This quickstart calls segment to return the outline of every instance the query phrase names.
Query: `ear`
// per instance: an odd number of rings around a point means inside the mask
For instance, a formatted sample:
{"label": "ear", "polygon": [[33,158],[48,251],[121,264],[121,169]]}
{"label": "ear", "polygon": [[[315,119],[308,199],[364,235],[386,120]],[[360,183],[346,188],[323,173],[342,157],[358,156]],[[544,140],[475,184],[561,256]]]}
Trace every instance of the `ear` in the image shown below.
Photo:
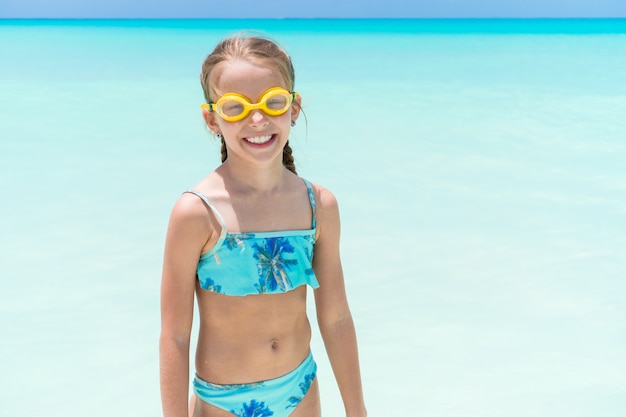
{"label": "ear", "polygon": [[216,120],[215,114],[207,109],[202,109],[202,116],[210,130],[215,133],[219,132],[220,130]]}
{"label": "ear", "polygon": [[292,103],[291,110],[291,120],[295,122],[298,118],[301,110],[301,106],[302,100],[301,96],[298,94],[294,99]]}

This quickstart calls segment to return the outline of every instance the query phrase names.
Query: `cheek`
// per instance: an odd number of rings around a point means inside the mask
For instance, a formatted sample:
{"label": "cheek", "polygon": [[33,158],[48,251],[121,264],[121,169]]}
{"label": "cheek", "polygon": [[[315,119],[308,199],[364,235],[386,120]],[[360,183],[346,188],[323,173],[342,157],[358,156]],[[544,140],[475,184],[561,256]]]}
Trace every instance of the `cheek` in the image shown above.
{"label": "cheek", "polygon": [[226,134],[229,132],[235,132],[241,129],[243,121],[233,122],[228,122],[224,120],[220,117],[216,115],[214,123],[216,131],[222,132],[222,133]]}
{"label": "cheek", "polygon": [[282,130],[289,130],[291,127],[291,121],[295,119],[295,116],[293,116],[291,111],[288,111],[282,115],[274,117],[274,124],[281,127],[279,128]]}

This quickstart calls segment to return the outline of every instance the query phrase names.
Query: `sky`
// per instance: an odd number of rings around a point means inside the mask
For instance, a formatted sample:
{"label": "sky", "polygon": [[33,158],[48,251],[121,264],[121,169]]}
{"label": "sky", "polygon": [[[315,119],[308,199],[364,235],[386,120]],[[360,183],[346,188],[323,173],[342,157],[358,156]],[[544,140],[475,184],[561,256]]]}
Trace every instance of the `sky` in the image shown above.
{"label": "sky", "polygon": [[290,0],[221,0],[108,0],[104,1],[90,0],[0,0],[0,18],[377,18],[491,18],[590,17],[626,17],[626,0],[312,0],[301,2]]}

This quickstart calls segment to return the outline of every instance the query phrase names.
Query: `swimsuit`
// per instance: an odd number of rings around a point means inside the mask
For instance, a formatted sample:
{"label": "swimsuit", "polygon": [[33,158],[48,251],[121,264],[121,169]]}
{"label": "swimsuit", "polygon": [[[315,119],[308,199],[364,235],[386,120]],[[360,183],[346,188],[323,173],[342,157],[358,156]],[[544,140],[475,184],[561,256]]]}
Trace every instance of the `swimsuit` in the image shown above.
{"label": "swimsuit", "polygon": [[[285,293],[303,285],[319,288],[319,284],[313,271],[312,262],[316,228],[315,200],[311,184],[304,179],[312,209],[312,228],[308,230],[294,230],[246,233],[228,232],[223,218],[206,196],[194,190],[186,191],[197,195],[215,214],[222,226],[220,238],[213,248],[200,256],[197,271],[197,278],[203,290],[230,296],[240,296]],[[275,379],[248,384],[219,385],[205,381],[196,375],[193,382],[195,394],[203,401],[240,417],[288,417],[308,391],[316,375],[317,365],[310,354],[294,371]]]}
{"label": "swimsuit", "polygon": [[293,412],[307,393],[316,376],[317,366],[311,354],[293,371],[283,376],[273,379],[256,383],[224,385],[214,384],[203,380],[196,375],[193,382],[194,391],[198,398],[205,402],[229,412],[239,417],[287,417]]}
{"label": "swimsuit", "polygon": [[310,183],[304,179],[312,208],[312,229],[246,233],[228,232],[223,218],[206,196],[196,191],[187,191],[200,197],[214,212],[222,225],[221,235],[215,246],[208,252],[201,255],[197,269],[197,277],[201,287],[205,290],[231,296],[243,296],[255,294],[267,294],[284,293],[303,285],[308,285],[314,288],[320,287],[312,268],[313,247],[315,242],[316,222],[314,194]]}

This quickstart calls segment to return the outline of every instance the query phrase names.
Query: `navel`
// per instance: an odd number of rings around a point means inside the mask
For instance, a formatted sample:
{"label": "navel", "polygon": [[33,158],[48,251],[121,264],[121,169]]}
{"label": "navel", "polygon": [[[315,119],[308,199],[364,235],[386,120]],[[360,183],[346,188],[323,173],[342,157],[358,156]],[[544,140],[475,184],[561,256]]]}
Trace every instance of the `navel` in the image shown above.
{"label": "navel", "polygon": [[279,339],[278,339],[275,338],[271,340],[271,347],[273,351],[278,350],[279,346]]}

